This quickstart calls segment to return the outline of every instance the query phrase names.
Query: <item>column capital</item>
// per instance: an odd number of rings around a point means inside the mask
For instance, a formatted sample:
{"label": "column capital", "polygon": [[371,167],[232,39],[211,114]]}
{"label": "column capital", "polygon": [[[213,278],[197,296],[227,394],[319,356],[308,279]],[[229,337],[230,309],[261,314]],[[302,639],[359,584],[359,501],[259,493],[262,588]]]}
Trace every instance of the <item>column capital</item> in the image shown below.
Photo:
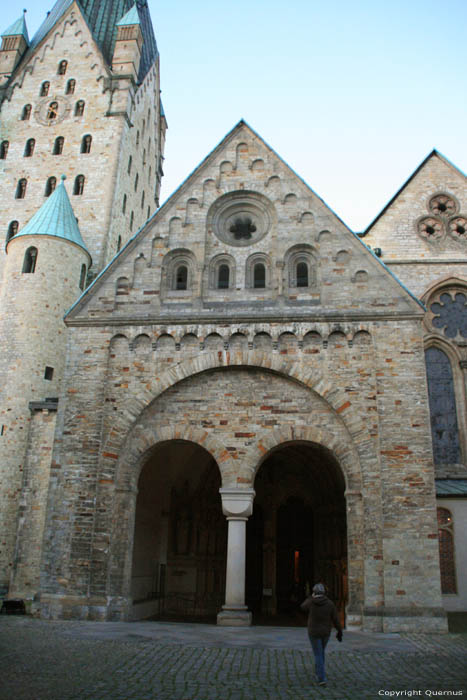
{"label": "column capital", "polygon": [[255,494],[254,489],[220,488],[219,492],[221,496],[223,513],[227,518],[233,518],[246,519],[253,513],[253,501]]}

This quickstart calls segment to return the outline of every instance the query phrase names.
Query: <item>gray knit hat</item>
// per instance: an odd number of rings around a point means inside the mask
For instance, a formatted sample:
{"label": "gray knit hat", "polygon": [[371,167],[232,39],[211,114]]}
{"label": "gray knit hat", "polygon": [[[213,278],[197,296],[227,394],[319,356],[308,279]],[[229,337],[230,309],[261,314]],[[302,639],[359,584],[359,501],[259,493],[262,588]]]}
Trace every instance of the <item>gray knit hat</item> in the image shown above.
{"label": "gray knit hat", "polygon": [[325,593],[325,588],[323,584],[322,583],[318,583],[313,586],[312,593],[315,595],[324,595]]}

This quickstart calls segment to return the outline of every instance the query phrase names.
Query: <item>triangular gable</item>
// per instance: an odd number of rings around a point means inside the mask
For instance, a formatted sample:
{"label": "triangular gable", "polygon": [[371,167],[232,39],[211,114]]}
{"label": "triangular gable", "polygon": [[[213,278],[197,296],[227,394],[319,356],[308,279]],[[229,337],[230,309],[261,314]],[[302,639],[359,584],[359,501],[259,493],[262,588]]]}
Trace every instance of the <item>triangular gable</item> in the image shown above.
{"label": "triangular gable", "polygon": [[[71,323],[92,306],[92,316],[108,313],[112,306],[111,293],[120,278],[127,280],[131,288],[132,264],[137,265],[135,256],[140,260],[141,276],[146,268],[161,266],[161,258],[176,250],[192,250],[197,265],[201,265],[200,256],[204,256],[203,265],[209,267],[209,261],[217,252],[224,251],[241,266],[249,251],[245,249],[241,253],[213,235],[208,220],[214,202],[243,190],[274,201],[277,220],[273,234],[251,249],[261,254],[262,245],[270,259],[285,256],[285,263],[291,249],[308,249],[313,260],[321,256],[321,293],[303,295],[299,289],[295,299],[288,289],[281,311],[288,307],[291,314],[300,315],[315,312],[340,314],[352,307],[354,316],[363,313],[356,300],[361,297],[363,306],[374,315],[377,308],[385,306],[385,299],[391,297],[391,315],[395,315],[397,306],[400,313],[421,315],[423,307],[366,246],[261,137],[242,119],[186,179],[153,216],[132,238],[69,311],[67,320]],[[154,310],[138,308],[137,294],[130,310],[135,319],[142,313],[154,318],[163,315],[159,295],[162,291],[164,270],[160,278],[161,289],[146,289],[144,303],[149,306],[150,295],[154,295]],[[213,301],[217,317],[228,304],[232,314],[245,312],[249,302],[240,299],[241,289],[236,295],[220,305]],[[272,290],[263,305],[271,316],[278,311]],[[90,300],[99,298],[105,300],[100,313]],[[371,303],[362,291],[366,286],[367,295],[371,287],[376,297]],[[347,290],[338,284],[339,276],[346,280]],[[334,302],[330,302],[330,287],[334,284]],[[102,296],[102,290],[107,284],[109,297]],[[206,278],[200,281],[200,288],[209,284]],[[168,305],[175,312],[176,303]],[[155,272],[150,278],[154,287]]]}
{"label": "triangular gable", "polygon": [[430,160],[435,157],[440,159],[444,163],[451,168],[464,177],[466,177],[464,173],[448,159],[435,149],[433,149],[420,164],[389,201],[361,235],[361,237],[365,237],[393,204],[403,193],[410,184],[423,169],[428,162]]}

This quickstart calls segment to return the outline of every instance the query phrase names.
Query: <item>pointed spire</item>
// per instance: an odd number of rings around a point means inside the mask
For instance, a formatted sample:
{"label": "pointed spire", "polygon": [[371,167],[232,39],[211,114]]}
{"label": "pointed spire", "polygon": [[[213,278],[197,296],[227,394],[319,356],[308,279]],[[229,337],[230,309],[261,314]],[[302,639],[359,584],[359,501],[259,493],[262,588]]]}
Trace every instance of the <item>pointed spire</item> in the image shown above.
{"label": "pointed spire", "polygon": [[22,16],[18,19],[4,31],[1,35],[1,37],[14,36],[20,36],[24,37],[25,41],[29,46],[29,39],[27,27],[25,18],[26,10],[24,10]]}
{"label": "pointed spire", "polygon": [[116,23],[116,27],[120,26],[139,25],[140,23],[139,15],[137,9],[136,4],[134,4],[132,8],[122,17],[120,21]]}
{"label": "pointed spire", "polygon": [[64,183],[66,176],[62,174],[61,182],[58,186],[32,218],[29,221],[10,241],[25,235],[41,235],[54,236],[74,243],[88,252],[87,248],[82,238],[73,209],[66,191]]}

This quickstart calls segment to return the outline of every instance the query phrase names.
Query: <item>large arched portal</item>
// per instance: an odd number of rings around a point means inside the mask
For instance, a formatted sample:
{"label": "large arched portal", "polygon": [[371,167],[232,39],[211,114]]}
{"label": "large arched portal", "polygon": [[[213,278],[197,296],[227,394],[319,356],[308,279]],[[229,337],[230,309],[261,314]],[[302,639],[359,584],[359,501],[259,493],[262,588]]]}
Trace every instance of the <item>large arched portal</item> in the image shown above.
{"label": "large arched portal", "polygon": [[135,515],[131,587],[131,597],[133,601],[133,618],[156,616],[173,619],[214,619],[224,601],[225,583],[227,523],[222,511],[219,489],[221,485],[220,473],[216,462],[209,452],[195,443],[181,440],[171,440],[155,446],[143,467],[139,479]]}
{"label": "large arched portal", "polygon": [[330,597],[336,602],[343,621],[347,596],[347,540],[345,490],[344,478],[337,460],[329,450],[313,443],[297,441],[283,444],[270,452],[263,461],[256,476],[253,514],[247,525],[246,580],[246,603],[257,619],[265,621],[268,617],[287,624],[303,620],[298,611],[298,607],[314,583],[320,581],[327,585]]}

